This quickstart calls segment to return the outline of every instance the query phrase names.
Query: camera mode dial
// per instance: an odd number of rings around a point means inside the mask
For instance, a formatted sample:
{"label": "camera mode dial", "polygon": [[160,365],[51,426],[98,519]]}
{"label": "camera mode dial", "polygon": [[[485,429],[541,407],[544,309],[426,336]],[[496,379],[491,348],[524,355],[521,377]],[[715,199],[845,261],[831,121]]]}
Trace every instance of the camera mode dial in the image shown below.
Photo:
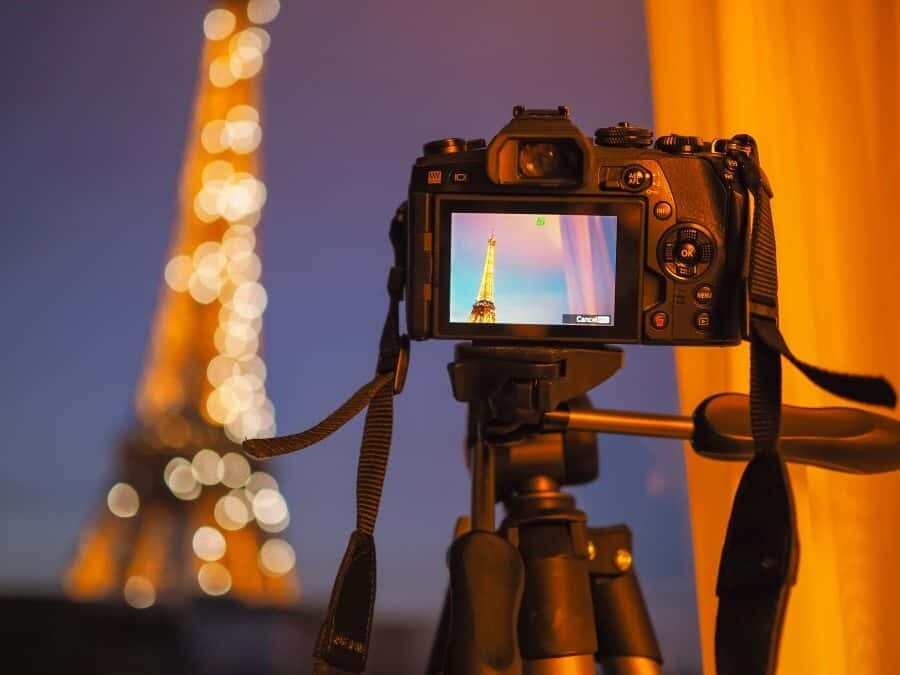
{"label": "camera mode dial", "polygon": [[628,122],[620,122],[617,126],[596,129],[594,140],[596,145],[600,146],[619,147],[647,147],[651,145],[653,134],[652,130],[633,126]]}
{"label": "camera mode dial", "polygon": [[428,142],[423,147],[423,155],[428,156],[457,153],[466,150],[466,140],[459,138],[446,138]]}
{"label": "camera mode dial", "polygon": [[662,151],[674,154],[691,154],[701,150],[703,146],[703,142],[700,137],[671,134],[657,139],[655,147]]}
{"label": "camera mode dial", "polygon": [[708,235],[693,225],[686,223],[671,229],[664,235],[660,247],[660,254],[662,266],[669,275],[676,279],[687,280],[700,276],[707,270],[713,258],[714,252],[714,243]]}

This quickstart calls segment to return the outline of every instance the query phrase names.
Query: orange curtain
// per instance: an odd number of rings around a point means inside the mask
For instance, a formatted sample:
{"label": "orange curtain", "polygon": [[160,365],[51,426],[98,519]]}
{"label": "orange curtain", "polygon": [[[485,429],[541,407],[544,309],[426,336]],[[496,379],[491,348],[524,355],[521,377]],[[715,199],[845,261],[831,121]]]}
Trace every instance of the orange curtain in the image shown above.
{"label": "orange curtain", "polygon": [[[900,13],[896,0],[774,0],[688,1],[646,0],[646,14],[657,134],[676,132],[713,138],[747,131],[759,141],[762,161],[774,188],[773,212],[777,235],[782,331],[800,358],[838,370],[881,373],[900,385],[900,200],[900,108],[898,104]],[[900,674],[900,474],[852,476],[797,466],[791,468],[801,539],[800,577],[790,600],[778,670],[782,674]],[[714,673],[713,645],[716,571],[733,493],[743,468],[702,459],[686,453],[705,674]],[[748,353],[746,346],[732,349],[677,349],[676,357],[682,408],[688,412],[707,395],[721,391],[747,391]],[[809,385],[789,364],[785,364],[784,401],[801,405],[848,405]]]}

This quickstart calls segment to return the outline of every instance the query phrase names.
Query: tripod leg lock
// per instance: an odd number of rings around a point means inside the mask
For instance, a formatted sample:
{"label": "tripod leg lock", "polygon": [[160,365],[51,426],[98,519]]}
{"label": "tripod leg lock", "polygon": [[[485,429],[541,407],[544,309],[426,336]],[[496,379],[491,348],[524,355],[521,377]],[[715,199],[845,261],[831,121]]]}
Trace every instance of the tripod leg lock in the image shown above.
{"label": "tripod leg lock", "polygon": [[476,530],[463,535],[455,540],[450,549],[449,560],[452,609],[450,613],[451,622],[444,675],[518,675],[522,672],[516,628],[524,584],[524,569],[521,557],[514,546],[497,534]]}
{"label": "tripod leg lock", "polygon": [[596,658],[601,663],[625,657],[643,657],[662,664],[662,657],[660,649],[632,562],[632,538],[630,529],[625,524],[603,528],[588,528],[588,544],[591,588],[598,645]]}

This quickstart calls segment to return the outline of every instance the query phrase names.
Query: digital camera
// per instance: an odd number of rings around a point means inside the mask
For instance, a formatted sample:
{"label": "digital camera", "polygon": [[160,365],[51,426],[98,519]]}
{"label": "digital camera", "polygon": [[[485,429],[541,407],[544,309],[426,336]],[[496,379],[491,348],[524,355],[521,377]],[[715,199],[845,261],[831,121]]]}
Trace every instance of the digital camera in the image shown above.
{"label": "digital camera", "polygon": [[744,264],[750,201],[723,140],[706,143],[695,137],[672,135],[653,140],[651,131],[626,124],[598,129],[592,142],[569,118],[569,109],[533,110],[515,107],[512,120],[490,141],[449,138],[428,143],[413,166],[409,192],[407,227],[407,328],[411,339],[445,338],[483,341],[633,343],[692,345],[731,345],[740,341],[744,327]]}

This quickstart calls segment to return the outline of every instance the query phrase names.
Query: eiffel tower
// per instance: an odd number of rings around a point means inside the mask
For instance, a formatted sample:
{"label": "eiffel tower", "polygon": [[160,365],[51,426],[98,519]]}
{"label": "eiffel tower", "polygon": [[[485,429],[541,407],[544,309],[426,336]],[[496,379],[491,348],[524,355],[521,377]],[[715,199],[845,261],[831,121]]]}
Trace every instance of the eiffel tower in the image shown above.
{"label": "eiffel tower", "polygon": [[228,596],[253,604],[282,605],[296,600],[299,590],[294,551],[282,535],[289,522],[287,505],[275,478],[249,462],[239,451],[240,439],[274,434],[274,411],[265,391],[266,368],[258,352],[267,292],[259,281],[261,269],[255,233],[267,192],[258,175],[257,150],[261,142],[259,74],[271,39],[264,27],[280,9],[278,0],[221,0],[211,3],[202,25],[205,38],[191,133],[183,160],[178,211],[146,362],[136,393],[136,422],[119,444],[116,479],[82,538],[62,583],[71,599],[123,601],[136,608],[188,600],[196,596]]}
{"label": "eiffel tower", "polygon": [[472,308],[469,318],[469,323],[496,323],[493,280],[494,276],[494,253],[496,242],[493,231],[488,240],[488,248],[486,253],[482,276],[477,298]]}

